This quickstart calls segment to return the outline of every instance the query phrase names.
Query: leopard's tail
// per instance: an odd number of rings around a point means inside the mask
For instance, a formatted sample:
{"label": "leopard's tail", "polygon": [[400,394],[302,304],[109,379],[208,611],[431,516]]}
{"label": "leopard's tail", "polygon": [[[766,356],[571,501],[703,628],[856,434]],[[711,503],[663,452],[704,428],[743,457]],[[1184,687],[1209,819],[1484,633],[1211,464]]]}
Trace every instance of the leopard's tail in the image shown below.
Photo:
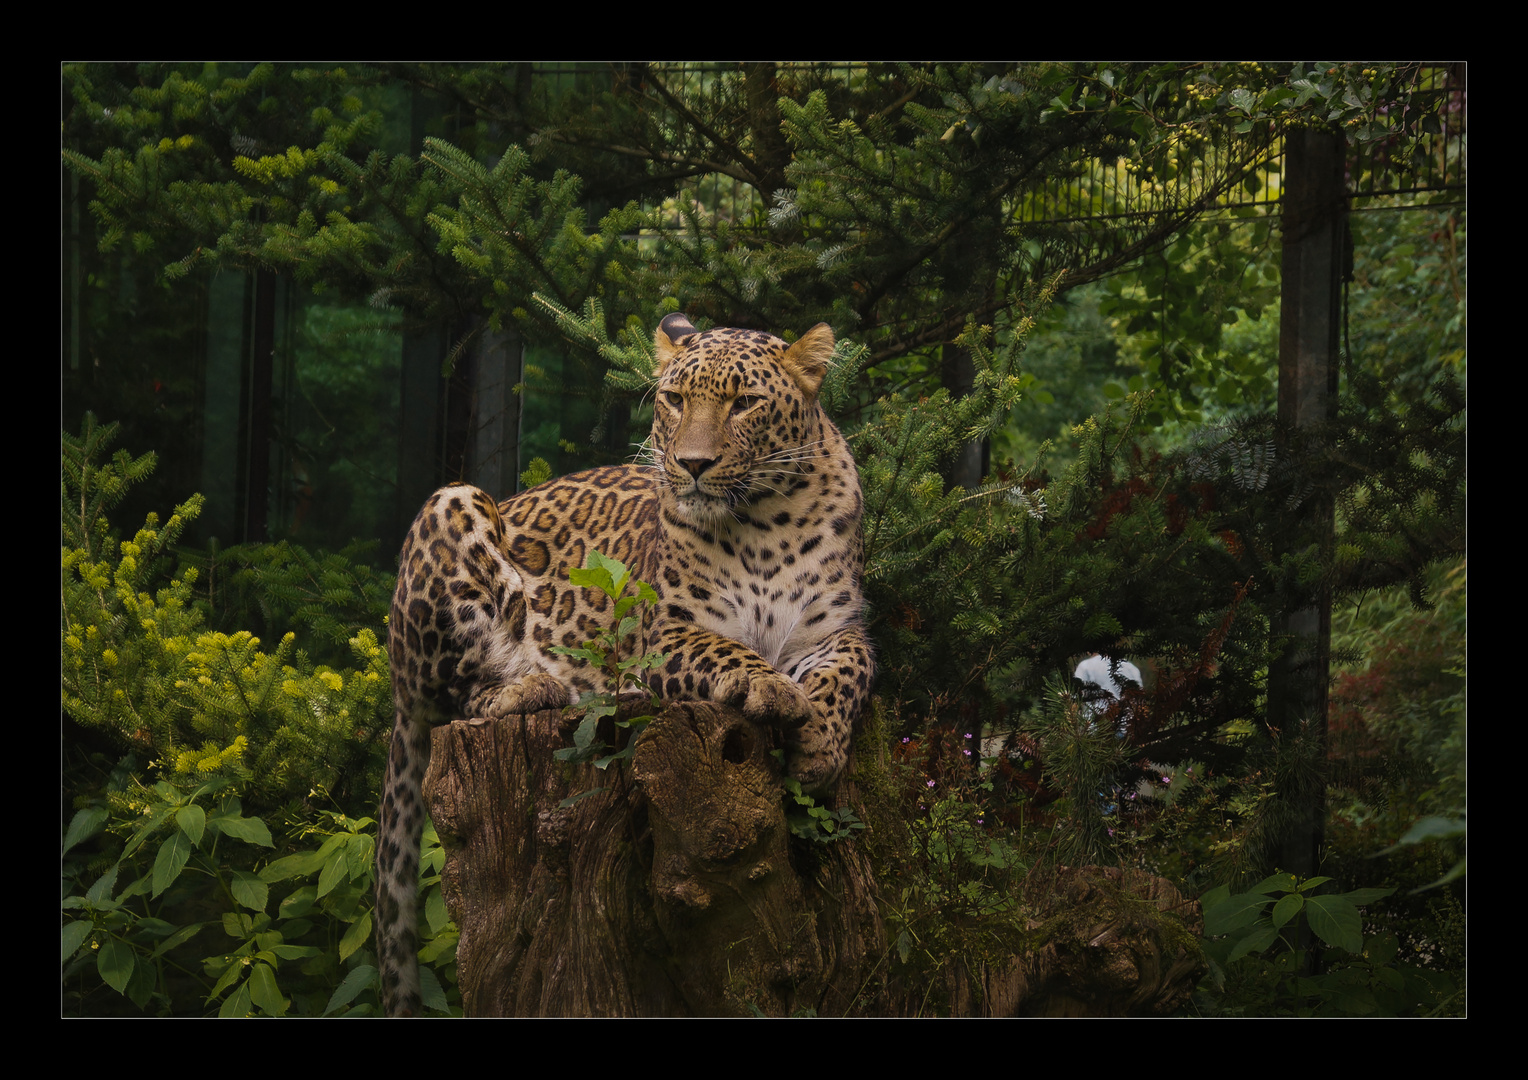
{"label": "leopard's tail", "polygon": [[396,718],[379,816],[380,826],[376,864],[376,935],[384,1013],[389,1017],[422,1015],[418,953],[418,880],[421,836],[424,818],[422,783],[429,764],[430,732],[427,724],[414,721],[399,709]]}

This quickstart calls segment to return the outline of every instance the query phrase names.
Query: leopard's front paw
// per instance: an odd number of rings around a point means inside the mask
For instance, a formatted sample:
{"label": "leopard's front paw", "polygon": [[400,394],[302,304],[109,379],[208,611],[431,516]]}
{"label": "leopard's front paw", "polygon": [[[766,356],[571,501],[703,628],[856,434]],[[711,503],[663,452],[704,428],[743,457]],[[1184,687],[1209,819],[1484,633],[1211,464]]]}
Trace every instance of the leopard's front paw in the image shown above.
{"label": "leopard's front paw", "polygon": [[779,673],[767,669],[750,673],[739,681],[740,685],[728,699],[729,703],[737,705],[746,716],[755,720],[771,720],[787,730],[799,727],[813,718],[814,710],[810,700],[800,686]]}
{"label": "leopard's front paw", "polygon": [[847,732],[835,724],[831,717],[815,718],[787,735],[787,772],[800,782],[804,791],[810,794],[821,792],[832,787],[843,771],[849,750]]}
{"label": "leopard's front paw", "polygon": [[500,689],[490,705],[490,715],[495,717],[517,714],[529,714],[548,709],[558,709],[568,705],[573,700],[571,692],[561,681],[546,673],[537,672],[528,675]]}

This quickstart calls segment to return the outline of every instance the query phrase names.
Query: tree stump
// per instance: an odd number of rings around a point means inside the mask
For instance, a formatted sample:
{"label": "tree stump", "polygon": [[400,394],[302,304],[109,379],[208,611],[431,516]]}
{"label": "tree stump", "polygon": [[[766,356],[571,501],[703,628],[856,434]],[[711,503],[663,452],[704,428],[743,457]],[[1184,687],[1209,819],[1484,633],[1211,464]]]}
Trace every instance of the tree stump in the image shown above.
{"label": "tree stump", "polygon": [[[436,728],[424,795],[448,855],[442,881],[446,905],[461,932],[457,955],[464,1010],[472,1016],[916,1015],[927,988],[901,985],[892,967],[871,866],[860,842],[793,842],[786,825],[772,734],[728,707],[702,702],[670,703],[640,736],[630,768],[566,765],[553,755],[570,741],[571,721],[556,711]],[[1027,891],[1037,947],[994,970],[946,970],[944,996],[953,1015],[1166,1013],[1186,999],[1199,975],[1197,902],[1184,900],[1168,883],[1134,872],[1086,868],[1062,871]],[[855,802],[853,783],[844,783],[838,797]],[[564,799],[594,790],[565,808]]]}

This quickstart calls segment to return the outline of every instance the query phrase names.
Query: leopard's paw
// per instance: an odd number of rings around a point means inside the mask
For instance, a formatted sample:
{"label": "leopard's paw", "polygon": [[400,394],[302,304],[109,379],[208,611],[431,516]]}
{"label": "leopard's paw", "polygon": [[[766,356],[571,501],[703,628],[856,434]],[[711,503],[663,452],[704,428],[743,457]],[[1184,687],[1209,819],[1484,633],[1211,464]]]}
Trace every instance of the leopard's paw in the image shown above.
{"label": "leopard's paw", "polygon": [[787,772],[801,783],[803,790],[810,794],[824,791],[832,787],[842,773],[847,761],[848,749],[848,735],[835,724],[832,717],[815,717],[787,735]]}
{"label": "leopard's paw", "polygon": [[796,728],[810,721],[815,714],[812,703],[800,686],[779,673],[767,669],[749,673],[729,700],[740,708],[744,715],[755,720],[769,720],[788,730]]}
{"label": "leopard's paw", "polygon": [[490,715],[494,717],[517,714],[529,714],[548,709],[559,709],[570,704],[573,699],[572,692],[561,681],[546,673],[535,672],[501,688],[490,706]]}

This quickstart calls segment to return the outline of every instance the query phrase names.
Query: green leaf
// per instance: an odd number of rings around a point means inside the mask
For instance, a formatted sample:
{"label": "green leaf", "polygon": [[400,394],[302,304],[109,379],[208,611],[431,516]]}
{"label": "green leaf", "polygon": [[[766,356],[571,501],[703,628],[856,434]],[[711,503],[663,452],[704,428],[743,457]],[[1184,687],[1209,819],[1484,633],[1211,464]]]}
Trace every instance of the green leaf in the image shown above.
{"label": "green leaf", "polygon": [[102,875],[86,892],[85,899],[91,906],[102,907],[108,905],[117,880],[119,866],[113,866]]}
{"label": "green leaf", "polygon": [[[609,572],[602,568],[569,568],[569,579],[572,584],[584,588],[597,589],[612,597],[616,595],[614,580]],[[590,559],[592,563],[597,553],[591,553]]]}
{"label": "green leaf", "polygon": [[318,885],[318,895],[321,899],[348,877],[348,865],[344,851],[336,851],[330,858],[320,874]]}
{"label": "green leaf", "polygon": [[61,932],[61,962],[65,962],[78,951],[89,938],[94,928],[93,922],[86,920],[76,920],[63,925]]}
{"label": "green leaf", "polygon": [[1347,901],[1358,907],[1362,907],[1375,902],[1395,892],[1395,888],[1367,888],[1350,891],[1339,895],[1339,898]]}
{"label": "green leaf", "polygon": [[283,857],[274,861],[261,870],[260,876],[263,881],[272,884],[295,877],[304,877],[317,872],[324,867],[325,860],[321,852],[311,851]]}
{"label": "green leaf", "polygon": [[1252,930],[1237,941],[1228,955],[1227,962],[1233,962],[1251,953],[1259,952],[1271,945],[1278,937],[1277,929],[1269,923]]}
{"label": "green leaf", "polygon": [[161,844],[154,863],[152,897],[157,897],[176,880],[188,861],[192,850],[192,842],[185,833],[177,830]]}
{"label": "green leaf", "polygon": [[208,923],[202,922],[197,922],[181,928],[167,938],[155,948],[152,957],[157,958],[189,940],[197,934]]}
{"label": "green leaf", "polygon": [[98,833],[109,816],[108,809],[101,807],[88,807],[77,812],[71,820],[64,838],[62,851],[66,853],[73,847]]}
{"label": "green leaf", "polygon": [[278,908],[278,917],[285,919],[291,919],[307,914],[315,904],[318,898],[316,885],[305,885],[295,891],[282,900]]}
{"label": "green leaf", "polygon": [[1416,844],[1431,840],[1438,840],[1467,835],[1466,818],[1448,818],[1430,815],[1415,822],[1397,843],[1381,853],[1393,852],[1402,846]]}
{"label": "green leaf", "polygon": [[368,911],[348,927],[339,944],[339,956],[342,961],[346,960],[359,948],[365,944],[371,935],[372,927],[372,914]]}
{"label": "green leaf", "polygon": [[423,1007],[428,1010],[440,1012],[446,1012],[449,1008],[445,992],[434,970],[429,967],[420,967],[420,981],[421,999]]}
{"label": "green leaf", "polygon": [[269,951],[276,957],[285,960],[307,959],[321,954],[321,950],[313,946],[303,946],[288,944],[274,944]]}
{"label": "green leaf", "polygon": [[230,889],[236,902],[249,909],[263,912],[268,901],[269,885],[256,874],[248,871],[236,870],[231,873]]}
{"label": "green leaf", "polygon": [[559,808],[568,808],[585,799],[607,789],[601,787],[584,791],[561,800],[558,804]]}
{"label": "green leaf", "polygon": [[1305,899],[1300,893],[1294,893],[1283,896],[1275,905],[1271,915],[1272,925],[1277,928],[1281,928],[1297,915],[1305,904]]}
{"label": "green leaf", "polygon": [[1327,945],[1342,948],[1351,953],[1358,954],[1362,948],[1362,921],[1358,909],[1346,898],[1338,896],[1307,897],[1307,919],[1312,931]]}
{"label": "green leaf", "polygon": [[256,961],[252,966],[248,983],[250,999],[256,1007],[268,1015],[283,1016],[291,1003],[280,994],[274,969],[268,964]]}
{"label": "green leaf", "polygon": [[135,962],[135,952],[132,947],[116,938],[108,938],[102,944],[97,954],[97,968],[102,980],[119,993],[123,993],[132,975]]}
{"label": "green leaf", "polygon": [[158,977],[154,965],[140,960],[136,964],[124,994],[139,1008],[145,1008],[154,995],[158,985]]}
{"label": "green leaf", "polygon": [[331,997],[322,1014],[326,1016],[349,1004],[357,997],[368,989],[379,985],[377,968],[368,965],[359,965],[348,973]]}
{"label": "green leaf", "polygon": [[237,992],[229,997],[223,1004],[219,1010],[219,1017],[226,1019],[248,1017],[252,1010],[249,984],[245,983],[240,986]]}
{"label": "green leaf", "polygon": [[1231,896],[1204,910],[1205,936],[1218,937],[1252,924],[1262,915],[1273,898],[1259,893],[1245,893]]}
{"label": "green leaf", "polygon": [[1248,893],[1256,893],[1271,894],[1275,892],[1292,892],[1297,891],[1297,881],[1294,874],[1280,872],[1269,876],[1250,889]]}
{"label": "green leaf", "polygon": [[245,817],[238,815],[216,816],[208,823],[216,826],[221,833],[243,841],[265,847],[275,847],[268,828],[262,819]]}
{"label": "green leaf", "polygon": [[187,837],[193,846],[199,846],[205,829],[206,821],[206,812],[199,806],[192,804],[180,808],[176,813],[176,822],[178,827]]}

